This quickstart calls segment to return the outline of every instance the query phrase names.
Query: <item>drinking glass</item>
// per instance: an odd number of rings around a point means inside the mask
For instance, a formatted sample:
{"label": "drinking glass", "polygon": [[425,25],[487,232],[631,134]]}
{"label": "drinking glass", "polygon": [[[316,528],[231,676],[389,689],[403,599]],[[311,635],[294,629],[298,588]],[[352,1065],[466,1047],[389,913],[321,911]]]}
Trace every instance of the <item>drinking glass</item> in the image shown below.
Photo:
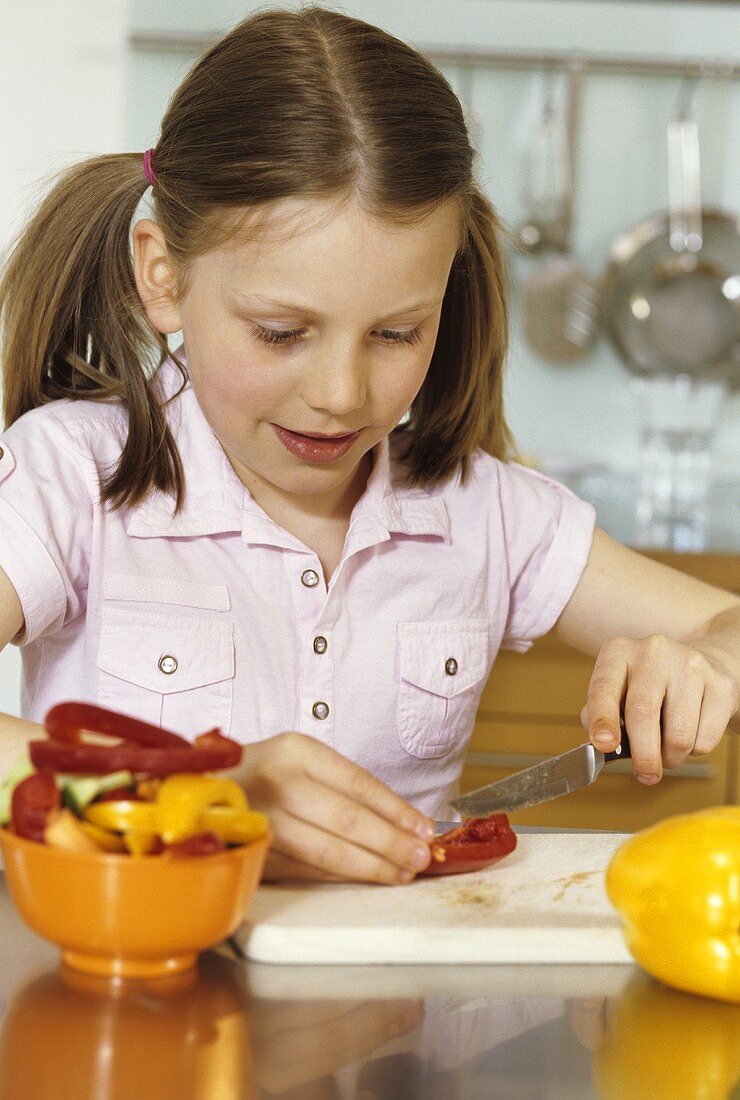
{"label": "drinking glass", "polygon": [[708,507],[712,452],[727,390],[726,377],[683,374],[659,374],[634,379],[632,384],[637,406],[640,440],[640,457],[636,511],[637,544],[643,548],[668,549],[683,552],[700,552],[707,547]]}

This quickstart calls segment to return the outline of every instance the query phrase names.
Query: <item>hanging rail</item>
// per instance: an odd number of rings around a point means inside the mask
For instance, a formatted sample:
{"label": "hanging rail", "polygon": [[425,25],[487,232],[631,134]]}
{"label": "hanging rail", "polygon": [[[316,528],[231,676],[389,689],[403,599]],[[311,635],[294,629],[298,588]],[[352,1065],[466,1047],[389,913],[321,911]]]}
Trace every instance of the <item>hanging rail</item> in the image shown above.
{"label": "hanging rail", "polygon": [[[723,58],[693,57],[665,59],[657,57],[633,58],[627,55],[600,55],[571,51],[556,52],[475,50],[467,48],[418,48],[434,63],[462,68],[509,68],[520,69],[577,68],[584,72],[609,72],[647,75],[695,75],[705,77],[740,77],[740,65]],[[152,31],[148,32],[131,32],[128,37],[128,45],[135,50],[157,52],[200,53],[218,40],[220,34],[207,35],[198,33],[184,34]]]}

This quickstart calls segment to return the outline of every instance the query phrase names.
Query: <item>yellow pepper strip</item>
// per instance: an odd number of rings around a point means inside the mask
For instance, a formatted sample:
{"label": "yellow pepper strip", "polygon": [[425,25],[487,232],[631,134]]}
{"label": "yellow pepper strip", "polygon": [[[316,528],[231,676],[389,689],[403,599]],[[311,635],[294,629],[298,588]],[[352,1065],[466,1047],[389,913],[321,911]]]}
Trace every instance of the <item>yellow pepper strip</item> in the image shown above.
{"label": "yellow pepper strip", "polygon": [[203,811],[212,806],[226,806],[239,811],[245,811],[249,809],[245,791],[234,781],[197,774],[183,773],[166,777],[159,788],[154,805],[156,809],[157,830],[165,844],[171,844],[187,838],[206,829],[201,822]]}
{"label": "yellow pepper strip", "polygon": [[157,835],[156,809],[154,803],[131,800],[115,800],[88,804],[82,812],[84,819],[101,828],[126,833],[133,830]]}
{"label": "yellow pepper strip", "polygon": [[223,840],[228,843],[241,844],[250,842],[264,836],[268,827],[268,819],[262,812],[248,810],[236,810],[231,807],[219,805],[209,807],[202,811],[200,819],[200,830],[214,832]]}
{"label": "yellow pepper strip", "polygon": [[78,821],[80,828],[97,844],[100,849],[105,851],[122,852],[127,851],[123,838],[117,833],[107,829],[102,828],[87,821]]}
{"label": "yellow pepper strip", "polygon": [[126,849],[134,856],[140,856],[149,854],[154,846],[157,839],[157,833],[146,832],[136,829],[127,830],[123,835],[123,841]]}
{"label": "yellow pepper strip", "polygon": [[685,991],[740,1004],[740,807],[726,805],[670,817],[634,835],[617,850],[606,872],[606,888],[610,899],[622,916],[625,940],[636,961],[651,975],[668,985]]}

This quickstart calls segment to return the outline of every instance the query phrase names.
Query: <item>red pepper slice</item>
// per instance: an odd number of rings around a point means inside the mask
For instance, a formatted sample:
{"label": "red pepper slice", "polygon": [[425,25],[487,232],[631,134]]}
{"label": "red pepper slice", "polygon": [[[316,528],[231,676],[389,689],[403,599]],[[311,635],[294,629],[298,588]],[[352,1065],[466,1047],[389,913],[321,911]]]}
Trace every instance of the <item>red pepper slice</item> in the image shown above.
{"label": "red pepper slice", "polygon": [[208,855],[223,850],[226,846],[222,838],[212,831],[205,831],[191,836],[181,841],[165,846],[164,852],[176,856],[187,856]]}
{"label": "red pepper slice", "polygon": [[80,702],[66,702],[55,705],[47,712],[44,723],[50,738],[73,744],[79,744],[81,732],[85,730],[149,746],[189,746],[189,742],[180,735],[119,712]]}
{"label": "red pepper slice", "polygon": [[[242,746],[226,737],[216,728],[196,737],[194,744],[174,733],[125,715],[88,704],[71,702],[57,705],[48,712],[45,721],[50,740],[29,742],[29,754],[34,766],[41,770],[77,774],[98,775],[126,769],[139,776],[159,776],[181,772],[215,771],[236,766],[241,760]],[[123,739],[119,743],[110,746],[83,742],[80,737],[83,730]]]}
{"label": "red pepper slice", "polygon": [[61,807],[61,795],[53,776],[38,772],[32,774],[16,785],[12,792],[11,803],[11,824],[16,835],[44,843],[44,831],[53,812]]}
{"label": "red pepper slice", "polygon": [[508,817],[505,813],[497,813],[484,818],[475,818],[437,838],[431,843],[432,859],[428,867],[420,873],[418,877],[453,874],[482,869],[502,859],[516,848],[517,838],[510,825]]}

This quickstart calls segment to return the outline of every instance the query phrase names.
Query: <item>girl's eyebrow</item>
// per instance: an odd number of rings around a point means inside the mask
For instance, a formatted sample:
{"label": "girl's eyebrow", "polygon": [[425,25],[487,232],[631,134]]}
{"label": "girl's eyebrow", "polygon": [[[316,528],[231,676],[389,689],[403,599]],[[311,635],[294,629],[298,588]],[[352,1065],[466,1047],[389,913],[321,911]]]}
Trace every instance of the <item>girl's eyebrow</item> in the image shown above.
{"label": "girl's eyebrow", "polygon": [[[250,294],[249,297],[239,295],[239,304],[243,307],[249,307],[255,305],[281,309],[307,316],[314,316],[323,320],[324,315],[318,311],[314,311],[308,306],[270,298],[257,294]],[[441,299],[436,298],[417,302],[398,309],[380,319],[380,321],[406,314],[414,313],[439,306]]]}

